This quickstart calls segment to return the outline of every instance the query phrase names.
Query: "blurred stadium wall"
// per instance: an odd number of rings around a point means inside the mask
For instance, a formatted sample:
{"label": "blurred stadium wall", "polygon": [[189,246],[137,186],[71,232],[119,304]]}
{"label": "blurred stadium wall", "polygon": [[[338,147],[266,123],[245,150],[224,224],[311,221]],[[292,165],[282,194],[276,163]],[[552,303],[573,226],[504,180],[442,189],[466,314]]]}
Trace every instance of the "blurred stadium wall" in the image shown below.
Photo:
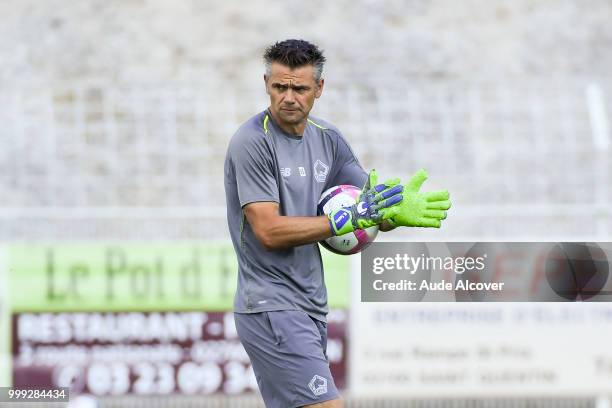
{"label": "blurred stadium wall", "polygon": [[73,5],[62,1],[7,1],[0,3],[0,109],[2,149],[0,153],[1,239],[89,238],[225,238],[222,166],[227,140],[243,120],[266,107],[260,54],[268,43],[290,37],[306,38],[320,44],[328,56],[326,90],[314,113],[337,124],[344,131],[365,167],[377,167],[382,175],[407,177],[422,165],[431,172],[430,188],[447,186],[454,196],[454,209],[442,232],[408,232],[409,237],[550,238],[610,237],[610,162],[608,155],[612,101],[612,4],[608,1],[555,1],[533,0],[450,2],[414,0],[410,1],[317,2],[107,1],[83,1]]}
{"label": "blurred stadium wall", "polygon": [[[429,170],[428,189],[449,188],[454,206],[441,231],[396,232],[393,239],[434,240],[609,240],[612,232],[610,150],[612,102],[612,2],[605,0],[482,0],[334,1],[79,1],[9,1],[0,2],[0,239],[4,241],[163,240],[227,240],[222,165],[227,141],[240,123],[267,106],[263,84],[261,55],[266,45],[285,38],[305,38],[321,45],[328,59],[325,90],[313,113],[340,126],[366,168],[376,167],[381,175],[407,177],[422,166]],[[593,400],[566,401],[563,406],[592,406]],[[511,400],[486,406],[515,406]],[[562,406],[560,402],[543,402],[539,406]]]}

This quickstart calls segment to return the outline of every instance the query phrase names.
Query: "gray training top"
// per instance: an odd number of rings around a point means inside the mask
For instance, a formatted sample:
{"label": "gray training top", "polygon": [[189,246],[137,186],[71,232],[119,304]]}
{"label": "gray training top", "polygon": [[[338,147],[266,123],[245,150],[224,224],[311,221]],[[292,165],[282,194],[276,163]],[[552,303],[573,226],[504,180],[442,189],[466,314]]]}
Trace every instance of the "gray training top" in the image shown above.
{"label": "gray training top", "polygon": [[241,126],[231,139],[226,156],[224,170],[228,226],[237,256],[239,269],[237,290],[234,301],[234,311],[238,313],[250,313],[277,310],[302,310],[318,320],[325,321],[328,310],[322,263],[318,243],[308,244],[282,250],[268,251],[259,243],[241,208],[252,202],[270,201],[279,203],[280,216],[317,216],[317,204],[322,192],[335,185],[350,184],[362,188],[368,176],[361,166],[342,135],[335,127],[315,118],[309,119],[302,138],[287,134],[275,123],[268,110],[254,116]]}

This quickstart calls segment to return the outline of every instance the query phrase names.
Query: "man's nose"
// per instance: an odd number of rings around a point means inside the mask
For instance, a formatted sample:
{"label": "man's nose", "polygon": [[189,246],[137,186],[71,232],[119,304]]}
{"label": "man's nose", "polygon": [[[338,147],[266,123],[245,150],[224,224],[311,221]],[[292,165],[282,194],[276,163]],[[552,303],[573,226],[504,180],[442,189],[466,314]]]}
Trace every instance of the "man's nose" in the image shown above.
{"label": "man's nose", "polygon": [[285,94],[285,98],[284,98],[286,103],[295,103],[295,97],[294,93],[292,89],[288,89]]}

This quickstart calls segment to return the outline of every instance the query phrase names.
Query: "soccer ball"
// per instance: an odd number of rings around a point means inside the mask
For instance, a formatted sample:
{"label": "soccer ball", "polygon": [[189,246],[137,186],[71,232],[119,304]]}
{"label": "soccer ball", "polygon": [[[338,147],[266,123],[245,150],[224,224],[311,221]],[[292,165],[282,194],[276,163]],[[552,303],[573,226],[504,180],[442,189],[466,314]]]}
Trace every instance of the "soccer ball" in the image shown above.
{"label": "soccer ball", "polygon": [[[334,236],[320,242],[321,245],[332,252],[343,255],[355,254],[366,248],[370,243],[374,241],[378,233],[378,226],[374,226],[364,230],[358,229],[353,232],[338,236]],[[321,196],[317,208],[319,215],[326,215],[335,210],[355,204],[361,192],[360,188],[350,185],[340,185],[327,189]]]}

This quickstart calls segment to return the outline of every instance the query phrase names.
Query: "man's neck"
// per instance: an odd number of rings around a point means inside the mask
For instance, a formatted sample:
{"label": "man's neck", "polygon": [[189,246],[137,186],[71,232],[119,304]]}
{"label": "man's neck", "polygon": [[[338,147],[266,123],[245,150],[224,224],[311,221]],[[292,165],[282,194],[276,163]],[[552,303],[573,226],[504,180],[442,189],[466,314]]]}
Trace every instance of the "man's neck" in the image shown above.
{"label": "man's neck", "polygon": [[279,119],[274,113],[271,109],[268,109],[272,117],[277,125],[285,132],[290,135],[299,137],[303,136],[304,130],[307,123],[307,119],[295,125],[291,124],[282,123]]}

